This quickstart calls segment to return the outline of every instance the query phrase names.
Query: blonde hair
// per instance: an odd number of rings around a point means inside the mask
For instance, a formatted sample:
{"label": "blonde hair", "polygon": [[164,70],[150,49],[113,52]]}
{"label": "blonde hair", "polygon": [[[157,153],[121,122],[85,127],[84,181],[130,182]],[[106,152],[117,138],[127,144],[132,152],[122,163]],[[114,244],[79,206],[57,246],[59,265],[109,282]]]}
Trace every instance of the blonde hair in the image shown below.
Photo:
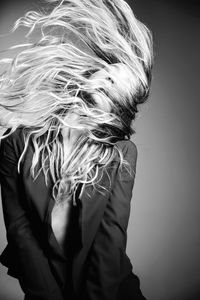
{"label": "blonde hair", "polygon": [[[2,126],[11,128],[11,133],[22,125],[26,130],[24,150],[19,161],[19,165],[27,149],[30,139],[33,141],[34,151],[31,169],[31,173],[34,178],[39,174],[34,172],[40,160],[42,164],[39,171],[43,170],[46,180],[49,173],[54,182],[53,195],[57,202],[70,198],[74,194],[80,182],[84,185],[98,183],[103,171],[108,164],[113,160],[117,151],[120,157],[121,163],[126,163],[121,152],[115,145],[117,140],[129,138],[134,131],[131,125],[137,111],[137,105],[143,103],[148,97],[151,78],[152,58],[152,39],[151,34],[147,27],[136,18],[128,4],[122,0],[48,0],[47,10],[39,11],[30,11],[15,22],[14,31],[21,25],[29,28],[27,35],[28,44],[15,46],[25,48],[18,53],[14,59],[1,60],[8,65],[0,77],[0,121]],[[64,159],[62,130],[67,127],[81,130],[81,134],[74,144],[71,154]],[[77,123],[69,122],[74,114],[79,117]],[[31,36],[33,32],[37,32],[37,40],[31,42]]]}

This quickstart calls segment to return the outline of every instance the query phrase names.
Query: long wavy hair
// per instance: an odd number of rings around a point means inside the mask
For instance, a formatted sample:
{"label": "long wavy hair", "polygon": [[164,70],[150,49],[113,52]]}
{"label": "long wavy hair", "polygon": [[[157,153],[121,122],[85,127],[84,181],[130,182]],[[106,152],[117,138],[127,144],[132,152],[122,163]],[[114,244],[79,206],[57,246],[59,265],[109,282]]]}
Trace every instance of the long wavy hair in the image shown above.
{"label": "long wavy hair", "polygon": [[[13,46],[20,49],[19,53],[13,58],[3,59],[0,62],[6,64],[0,78],[0,125],[11,129],[9,135],[19,127],[25,128],[25,147],[18,164],[20,171],[20,165],[31,139],[34,148],[34,152],[30,172],[35,179],[41,170],[45,173],[46,183],[49,174],[54,181],[53,196],[56,202],[70,199],[74,195],[79,183],[82,183],[82,191],[86,184],[98,184],[103,172],[118,152],[121,163],[126,165],[121,152],[116,146],[116,142],[121,139],[129,139],[134,132],[132,123],[138,110],[137,105],[143,103],[149,96],[153,55],[152,50],[152,37],[148,28],[136,18],[128,4],[122,0],[46,0],[46,7],[37,11],[29,11],[14,24],[13,31],[22,26],[28,28],[26,44]],[[66,127],[82,132],[75,141],[69,155],[64,155],[64,144],[62,132]]]}

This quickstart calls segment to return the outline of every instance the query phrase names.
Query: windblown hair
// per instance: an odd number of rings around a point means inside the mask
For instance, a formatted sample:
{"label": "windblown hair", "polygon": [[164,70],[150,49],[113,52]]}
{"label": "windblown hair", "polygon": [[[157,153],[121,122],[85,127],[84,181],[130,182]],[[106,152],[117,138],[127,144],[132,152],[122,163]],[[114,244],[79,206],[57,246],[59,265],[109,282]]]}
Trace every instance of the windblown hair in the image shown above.
{"label": "windblown hair", "polygon": [[[29,11],[21,18],[16,21],[13,31],[21,26],[28,27],[27,44],[14,46],[21,51],[12,59],[0,60],[7,65],[0,78],[0,125],[11,129],[10,134],[20,127],[25,128],[25,146],[18,165],[20,170],[20,163],[31,140],[34,147],[34,153],[30,172],[35,179],[39,173],[34,171],[41,161],[39,171],[43,170],[46,180],[49,173],[54,182],[53,195],[57,202],[72,198],[80,182],[82,185],[98,183],[103,170],[114,158],[118,151],[122,165],[126,163],[120,150],[115,146],[117,140],[128,139],[133,132],[132,123],[138,110],[137,105],[142,103],[148,98],[151,79],[152,59],[152,41],[151,34],[147,27],[136,18],[128,4],[122,0],[46,0],[47,6],[41,11]],[[82,132],[75,142],[69,156],[65,158],[64,153],[62,130],[68,127]],[[31,42],[31,36],[35,31],[38,39]],[[75,122],[71,121],[74,115],[77,117]]]}

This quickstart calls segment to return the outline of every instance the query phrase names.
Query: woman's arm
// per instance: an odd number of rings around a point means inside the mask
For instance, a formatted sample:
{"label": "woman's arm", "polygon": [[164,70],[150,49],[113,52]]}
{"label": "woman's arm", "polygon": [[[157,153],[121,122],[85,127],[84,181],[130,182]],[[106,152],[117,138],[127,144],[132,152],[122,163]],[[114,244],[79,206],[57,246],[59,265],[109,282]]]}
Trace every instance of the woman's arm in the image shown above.
{"label": "woman's arm", "polygon": [[122,149],[126,160],[130,163],[131,171],[132,175],[129,174],[127,170],[123,169],[122,173],[117,169],[114,181],[112,192],[99,228],[90,252],[88,263],[88,273],[86,279],[86,300],[116,300],[118,291],[120,284],[127,272],[131,272],[132,267],[125,253],[126,249],[127,229],[130,212],[130,203],[132,196],[132,192],[134,181],[137,157],[137,148],[132,142],[127,141]]}
{"label": "woman's arm", "polygon": [[4,219],[7,233],[7,238],[8,242],[11,246],[17,260],[17,262],[20,283],[23,290],[30,300],[62,300],[64,299],[60,289],[50,269],[47,257],[45,255],[37,239],[34,235],[33,229],[22,200],[22,195],[20,195],[20,176],[17,171],[17,153],[16,155],[17,146],[15,137],[9,136],[1,141],[0,154],[0,178]]}

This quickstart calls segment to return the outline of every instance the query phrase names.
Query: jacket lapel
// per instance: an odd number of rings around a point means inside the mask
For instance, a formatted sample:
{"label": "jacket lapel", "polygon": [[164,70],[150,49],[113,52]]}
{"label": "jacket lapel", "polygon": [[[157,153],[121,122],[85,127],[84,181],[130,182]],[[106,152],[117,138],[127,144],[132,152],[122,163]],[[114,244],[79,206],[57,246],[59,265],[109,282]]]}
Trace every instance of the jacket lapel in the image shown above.
{"label": "jacket lapel", "polygon": [[[106,195],[108,194],[108,190],[103,194],[101,194],[90,187],[86,187],[81,197],[80,197],[77,205],[79,206],[79,214],[78,219],[80,236],[79,234],[80,241],[78,242],[79,248],[78,250],[83,247],[88,249],[94,237],[96,231],[101,219],[105,208],[106,202]],[[65,254],[58,243],[51,226],[51,214],[54,204],[54,200],[50,197],[45,215],[44,223],[46,224],[48,233],[48,240],[52,250],[56,253],[62,256],[65,260],[67,259]]]}
{"label": "jacket lapel", "polygon": [[[104,212],[109,194],[109,192],[105,190],[104,194],[98,192],[90,186],[85,188],[85,189],[80,198],[78,199],[77,204],[79,207],[78,225],[80,234],[79,237],[80,240],[78,244],[79,245],[74,254],[72,265],[72,274],[74,289],[79,290],[83,276],[84,268],[83,268],[87,255]],[[64,266],[66,266],[68,259],[65,253],[59,244],[55,236],[51,226],[51,213],[54,205],[54,201],[51,197],[48,203],[44,221],[46,228],[48,236],[48,242],[52,253],[54,258],[58,257],[55,264],[54,259],[50,260],[50,263],[53,264],[53,268],[55,269],[60,282],[63,288],[64,287],[66,278],[65,277]]]}
{"label": "jacket lapel", "polygon": [[[111,167],[109,172],[110,174],[105,173],[100,182],[100,186],[104,187],[106,189],[99,188],[95,189],[92,185],[86,186],[81,196],[77,199],[78,211],[78,223],[80,234],[79,236],[80,240],[78,244],[79,245],[75,252],[73,257],[72,268],[72,279],[75,292],[80,290],[82,280],[84,276],[84,265],[89,251],[103,216],[109,197],[111,190],[110,182],[113,183],[113,179],[114,173],[112,170],[116,168]],[[45,222],[48,227],[48,239],[55,256],[59,257],[66,261],[67,261],[67,258],[63,250],[62,250],[55,237],[51,225],[51,213],[54,203],[54,201],[51,197],[47,207]],[[60,280],[64,282],[64,278]]]}
{"label": "jacket lapel", "polygon": [[87,247],[87,249],[90,245],[93,239],[99,224],[104,212],[109,192],[110,191],[104,191],[104,194],[93,188],[91,187],[93,186],[88,186],[83,193],[81,199],[80,197],[81,204],[80,219],[80,223],[82,242],[82,246]]}
{"label": "jacket lapel", "polygon": [[82,244],[82,248],[74,255],[72,272],[72,276],[74,288],[75,291],[79,291],[81,287],[81,283],[84,276],[84,265],[89,251],[103,216],[109,197],[111,191],[110,182],[113,182],[107,177],[109,176],[105,174],[100,181],[100,185],[107,189],[95,189],[91,186],[87,186],[84,191],[80,199],[81,208],[80,213],[79,225],[81,229]]}

